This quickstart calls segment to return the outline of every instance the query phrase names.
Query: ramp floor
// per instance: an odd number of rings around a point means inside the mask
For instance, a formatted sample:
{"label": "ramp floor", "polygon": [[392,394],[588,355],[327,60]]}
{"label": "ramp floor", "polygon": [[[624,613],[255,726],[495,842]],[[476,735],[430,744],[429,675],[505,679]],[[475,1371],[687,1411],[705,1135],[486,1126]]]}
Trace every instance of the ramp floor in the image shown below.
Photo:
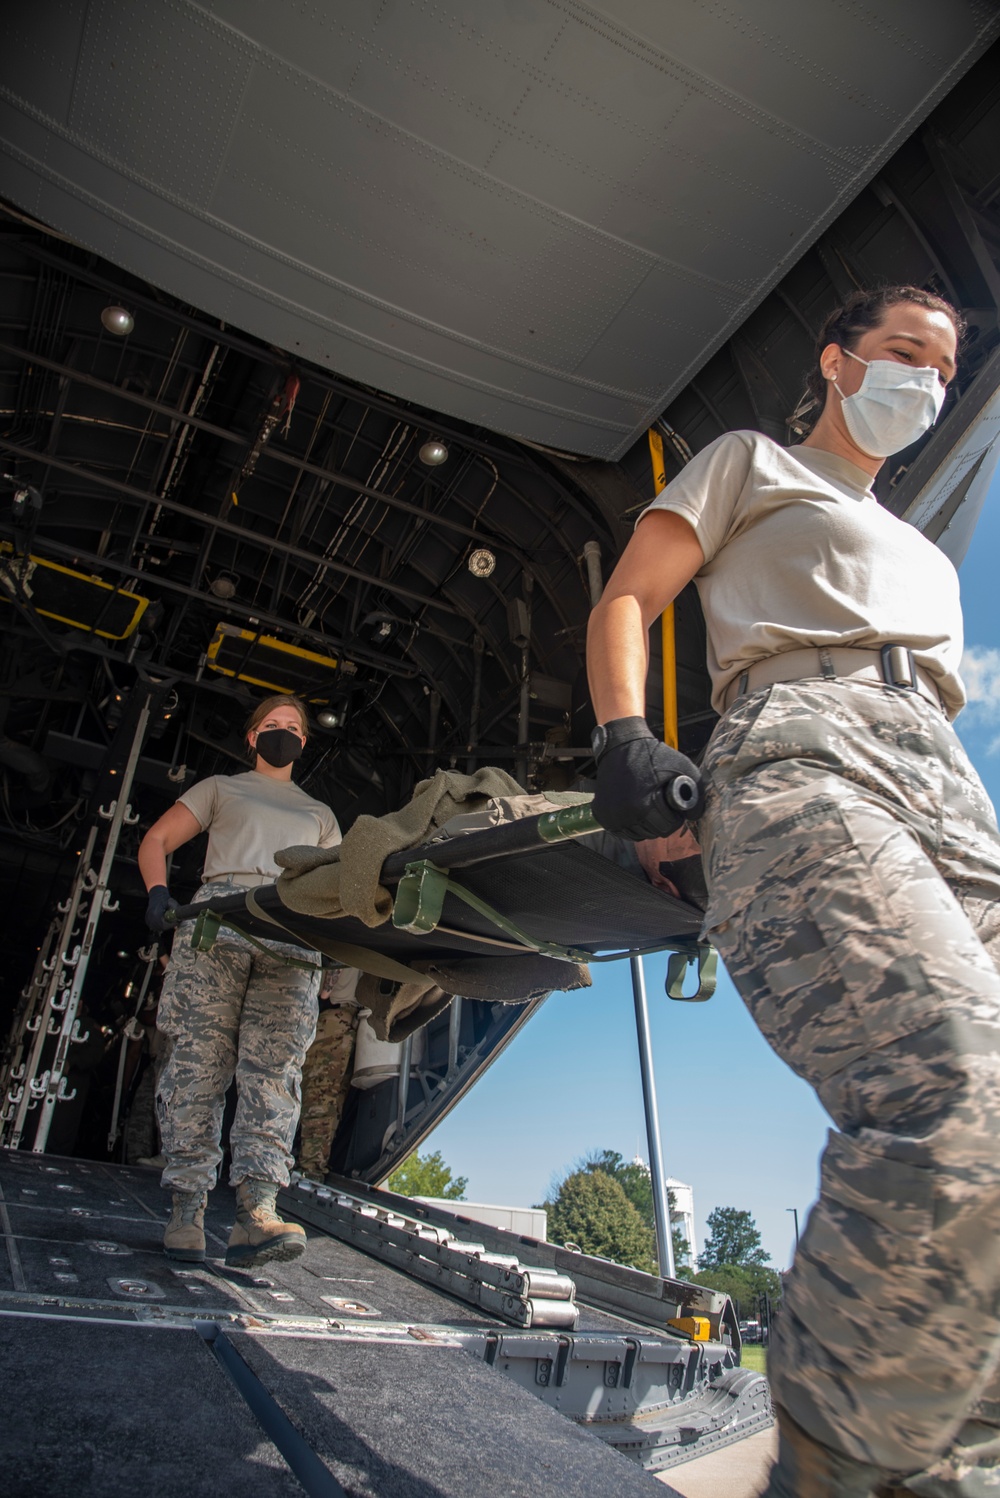
{"label": "ramp floor", "polygon": [[[307,1254],[293,1264],[264,1265],[259,1273],[226,1270],[222,1259],[235,1204],[228,1189],[213,1192],[206,1219],[208,1254],[205,1265],[171,1265],[159,1250],[167,1199],[153,1170],[0,1151],[0,1231],[0,1398],[5,1416],[0,1441],[6,1491],[12,1495],[198,1495],[356,1495],[360,1498],[519,1498],[556,1491],[568,1498],[669,1494],[672,1490],[457,1345],[453,1335],[501,1323],[335,1240],[311,1233]],[[621,1328],[616,1318],[585,1308],[583,1329]]]}

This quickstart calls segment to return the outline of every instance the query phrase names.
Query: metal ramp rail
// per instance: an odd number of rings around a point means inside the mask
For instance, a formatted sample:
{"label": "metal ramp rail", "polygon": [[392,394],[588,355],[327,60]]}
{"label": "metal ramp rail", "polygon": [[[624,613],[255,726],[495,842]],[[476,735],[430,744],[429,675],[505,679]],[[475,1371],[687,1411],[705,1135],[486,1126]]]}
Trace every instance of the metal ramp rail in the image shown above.
{"label": "metal ramp rail", "polygon": [[[508,1327],[478,1330],[451,1328],[443,1335],[649,1471],[662,1471],[767,1428],[774,1421],[765,1377],[739,1365],[741,1336],[729,1297],[701,1286],[661,1278],[471,1220],[463,1215],[331,1175],[324,1185],[298,1176],[280,1196],[283,1212],[418,1279],[508,1322]],[[604,1330],[576,1330],[588,1307],[603,1312],[608,1324]]]}

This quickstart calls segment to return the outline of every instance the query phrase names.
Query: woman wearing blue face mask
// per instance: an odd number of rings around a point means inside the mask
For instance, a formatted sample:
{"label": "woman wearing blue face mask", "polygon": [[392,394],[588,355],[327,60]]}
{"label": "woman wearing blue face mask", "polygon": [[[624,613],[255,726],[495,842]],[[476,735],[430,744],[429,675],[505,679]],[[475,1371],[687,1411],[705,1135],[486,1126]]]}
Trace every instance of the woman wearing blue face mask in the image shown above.
{"label": "woman wearing blue face mask", "polygon": [[767,1498],[863,1498],[890,1493],[977,1495],[1000,1451],[1000,1318],[1000,836],[989,800],[948,722],[963,706],[959,588],[953,565],[931,542],[877,504],[870,486],[885,457],[913,443],[936,419],[955,368],[961,318],[946,301],[909,286],[853,295],[824,325],[809,389],[816,422],[802,443],[786,450],[755,431],[729,433],[698,454],[645,512],[593,615],[587,656],[598,723],[596,816],[613,831],[636,838],[668,834],[680,820],[664,803],[662,782],[691,763],[653,738],[643,718],[648,626],[689,580],[695,579],[705,613],[714,705],[722,715],[701,765],[705,809],[698,825],[710,895],[704,926],[766,1039],[812,1085],[836,1125],[823,1156],[820,1189],[788,1280],[768,1364],[781,1438]]}
{"label": "woman wearing blue face mask", "polygon": [[[282,1221],[275,1211],[276,1189],[288,1182],[292,1143],[299,1115],[301,1066],[316,1029],[320,970],[301,949],[271,941],[256,947],[224,927],[210,953],[192,950],[189,923],[179,927],[161,996],[157,1026],[172,1039],[172,1051],[158,1085],[157,1105],[166,1163],[161,1181],[172,1193],[172,1211],[163,1242],[169,1258],[194,1261],[205,1259],[204,1209],[222,1157],[220,1138],[225,1095],[235,1075],[239,1100],[230,1135],[233,1185],[237,1188],[237,1218],[227,1249],[226,1264],[241,1266],[298,1256],[306,1244],[302,1228]],[[166,885],[168,855],[204,830],[208,835],[203,881],[196,899],[257,887],[277,878],[276,850],[293,845],[333,847],[342,840],[333,811],[292,783],[292,766],[304,750],[308,729],[305,706],[295,697],[278,694],[258,705],[244,731],[253,769],[234,776],[213,776],[194,785],[147,832],[139,848],[139,867],[150,895],[146,921],[153,931],[164,931],[174,904]]]}

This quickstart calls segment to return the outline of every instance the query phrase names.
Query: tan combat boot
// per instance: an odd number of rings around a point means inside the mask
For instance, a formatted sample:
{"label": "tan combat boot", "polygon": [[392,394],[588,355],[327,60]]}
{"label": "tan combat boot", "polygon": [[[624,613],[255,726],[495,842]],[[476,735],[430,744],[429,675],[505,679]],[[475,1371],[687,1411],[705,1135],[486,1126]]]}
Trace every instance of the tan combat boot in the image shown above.
{"label": "tan combat boot", "polygon": [[306,1245],[306,1234],[299,1224],[285,1222],[276,1214],[275,1199],[278,1188],[274,1183],[245,1179],[237,1188],[237,1219],[229,1238],[225,1259],[227,1267],[245,1268],[267,1261],[291,1260],[302,1254]]}
{"label": "tan combat boot", "polygon": [[172,1211],[164,1235],[163,1243],[165,1255],[172,1260],[200,1262],[205,1260],[206,1241],[204,1231],[204,1213],[207,1202],[206,1193],[174,1191],[172,1197]]}

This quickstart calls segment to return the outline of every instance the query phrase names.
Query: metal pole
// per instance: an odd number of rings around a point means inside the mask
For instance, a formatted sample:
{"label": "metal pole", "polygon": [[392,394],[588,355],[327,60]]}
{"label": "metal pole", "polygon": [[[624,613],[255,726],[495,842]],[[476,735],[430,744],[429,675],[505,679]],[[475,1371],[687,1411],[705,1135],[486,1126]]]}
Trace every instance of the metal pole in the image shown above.
{"label": "metal pole", "polygon": [[462,998],[457,995],[452,998],[449,1015],[447,1077],[451,1078],[457,1069],[458,1063],[462,1015]]}
{"label": "metal pole", "polygon": [[58,918],[53,918],[38,951],[31,978],[22,990],[6,1046],[6,1058],[0,1071],[0,1094],[6,1094],[4,1106],[0,1116],[0,1127],[11,1118],[20,1094],[18,1085],[24,1081],[26,1073],[25,1060],[32,1043],[28,1038],[36,1028],[34,1022],[43,1007],[49,969],[47,965],[60,934],[62,923]]}
{"label": "metal pole", "polygon": [[30,1024],[34,1037],[27,1063],[24,1084],[5,1144],[11,1149],[19,1149],[29,1110],[36,1107],[44,1096],[50,1073],[41,1066],[43,1052],[49,1038],[60,1033],[61,1026],[56,1016],[63,1010],[68,993],[69,971],[79,959],[80,947],[76,946],[71,955],[69,950],[77,933],[77,920],[83,896],[96,877],[90,866],[98,831],[95,824],[89,830],[86,843],[80,854],[69,896],[65,902],[57,907],[63,917],[55,949],[45,965],[48,977],[37,1014]]}
{"label": "metal pole", "polygon": [[477,758],[474,752],[478,747],[479,742],[484,644],[482,636],[477,632],[473,642],[474,656],[474,666],[468,747],[470,752],[466,765],[466,774],[474,774],[477,767]]}
{"label": "metal pole", "polygon": [[155,940],[149,948],[141,949],[140,956],[147,952],[145,971],[139,987],[139,993],[133,1012],[122,1031],[111,1122],[108,1137],[108,1152],[113,1152],[119,1133],[119,1118],[123,1094],[124,1073],[129,1043],[141,1038],[141,1028],[138,1034],[133,1033],[134,1028],[138,1023],[138,1015],[144,1003],[155,964],[158,958],[158,947]]}
{"label": "metal pole", "polygon": [[797,1209],[793,1207],[785,1209],[787,1212],[791,1212],[793,1216],[795,1236],[796,1249],[798,1248],[800,1235]]}
{"label": "metal pole", "polygon": [[431,689],[429,696],[429,726],[428,739],[429,747],[425,767],[425,774],[429,777],[433,775],[436,767],[438,730],[441,704],[441,693],[436,689]]}
{"label": "metal pole", "polygon": [[648,1148],[657,1244],[657,1255],[661,1276],[674,1279],[675,1270],[669,1209],[661,1151],[657,1104],[649,1025],[648,1009],[642,958],[637,956],[630,959]]}
{"label": "metal pole", "polygon": [[406,1037],[402,1044],[397,1094],[396,1139],[401,1140],[405,1133],[405,1126],[412,1061],[413,1034]]}
{"label": "metal pole", "polygon": [[591,607],[595,605],[600,601],[603,589],[603,584],[601,558],[601,550],[599,542],[592,539],[584,544],[583,553],[587,573]]}
{"label": "metal pole", "polygon": [[528,789],[530,720],[530,675],[531,619],[533,578],[526,573],[523,578],[524,599],[527,610],[527,635],[521,648],[520,687],[518,726],[518,740],[519,750],[516,762],[516,778],[522,787]]}
{"label": "metal pole", "polygon": [[119,903],[111,900],[109,885],[122,826],[135,824],[138,820],[126,798],[130,793],[155,694],[148,690],[139,713],[130,751],[115,797],[108,808],[98,806],[98,815],[110,822],[102,862],[95,881],[81,945],[75,955],[73,978],[64,998],[62,1022],[44,1096],[40,1100],[40,1115],[32,1148],[33,1152],[41,1153],[45,1151],[56,1103],[71,1100],[76,1091],[67,1092],[66,1082],[67,1060],[70,1044],[85,1042],[89,1033],[80,1034],[77,1012],[93,946],[98,923],[103,912],[116,910]]}

